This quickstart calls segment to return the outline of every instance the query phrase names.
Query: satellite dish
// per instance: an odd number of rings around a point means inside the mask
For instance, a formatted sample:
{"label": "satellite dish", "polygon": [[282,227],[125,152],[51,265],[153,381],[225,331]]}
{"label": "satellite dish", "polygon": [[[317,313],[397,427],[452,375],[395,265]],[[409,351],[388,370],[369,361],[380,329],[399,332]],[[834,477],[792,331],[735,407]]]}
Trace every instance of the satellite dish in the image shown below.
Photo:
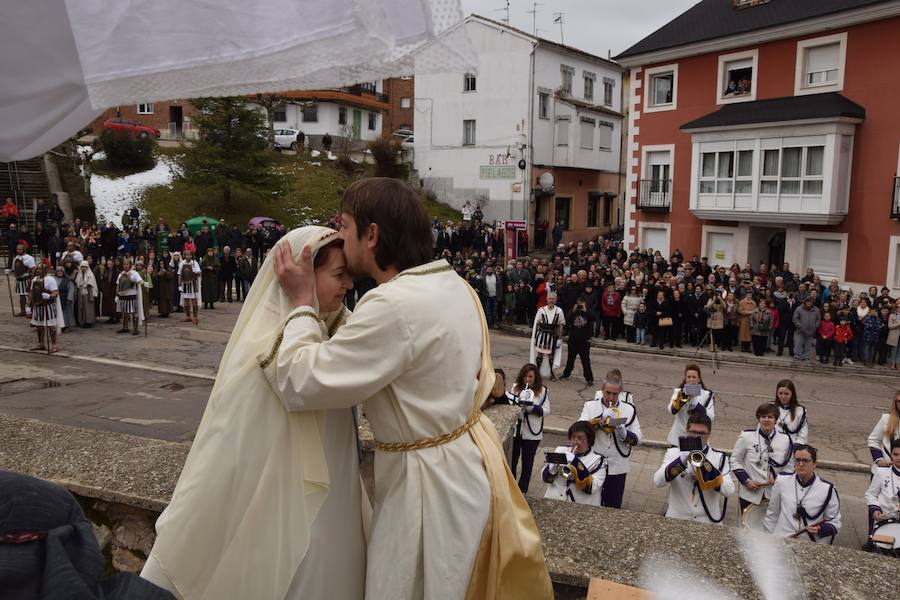
{"label": "satellite dish", "polygon": [[539,185],[542,191],[547,192],[554,190],[554,184],[555,182],[552,173],[548,172],[544,172],[539,179]]}

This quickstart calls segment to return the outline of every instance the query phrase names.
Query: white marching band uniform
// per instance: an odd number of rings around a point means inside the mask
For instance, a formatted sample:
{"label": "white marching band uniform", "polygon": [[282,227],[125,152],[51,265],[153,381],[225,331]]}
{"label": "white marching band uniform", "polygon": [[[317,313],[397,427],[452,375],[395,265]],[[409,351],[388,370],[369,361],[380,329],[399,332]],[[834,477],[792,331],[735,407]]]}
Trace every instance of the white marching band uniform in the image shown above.
{"label": "white marching band uniform", "polygon": [[[618,400],[621,402],[626,402],[634,406],[635,404],[634,398],[632,393],[624,390],[619,393]],[[600,395],[602,396],[602,392]]]}
{"label": "white marching band uniform", "polygon": [[119,274],[116,284],[116,300],[115,298],[116,311],[124,315],[137,315],[140,321],[145,320],[145,313],[142,300],[141,286],[147,286],[147,282],[145,282],[139,273],[131,268],[128,272],[124,271]]}
{"label": "white marching band uniform", "polygon": [[686,435],[688,419],[691,413],[699,411],[706,414],[713,423],[715,419],[715,394],[710,390],[703,388],[699,396],[691,397],[687,402],[682,399],[682,387],[674,388],[672,396],[667,406],[668,411],[675,417],[666,441],[672,446],[679,446],[679,438]]}
{"label": "white marching band uniform", "polygon": [[[42,327],[47,326],[56,329],[57,333],[61,333],[63,325],[61,302],[58,295],[54,298],[50,298],[48,303],[38,306],[33,306],[31,316],[31,325],[38,327]],[[31,279],[29,288],[33,288],[36,283],[42,282],[44,293],[49,295],[53,292],[58,292],[58,284],[52,276],[48,275],[44,277],[38,276]]]}
{"label": "white marching band uniform", "polygon": [[607,472],[606,458],[590,449],[581,454],[575,454],[570,446],[559,446],[553,451],[557,453],[565,453],[568,465],[575,465],[577,457],[582,473],[588,473],[591,478],[589,484],[578,486],[574,480],[569,480],[559,474],[560,465],[547,463],[544,467],[542,475],[548,483],[544,497],[548,499],[563,500],[585,505],[601,506],[601,491]]}
{"label": "white marching band uniform", "polygon": [[[198,305],[202,302],[200,281],[201,269],[198,261],[192,259],[190,260],[181,260],[178,265],[177,272],[177,279],[182,301],[188,299],[196,299]],[[185,268],[191,269],[195,276],[192,281],[184,281],[182,277],[182,273]]]}
{"label": "white marching band uniform", "polygon": [[[616,418],[616,411],[619,418],[625,418],[625,440],[621,438],[620,432],[606,428],[597,429],[593,451],[607,459],[607,475],[619,475],[628,473],[630,468],[630,457],[633,447],[642,441],[642,433],[635,406],[619,399],[614,406],[606,407],[602,400],[602,393],[598,391],[598,397],[585,403],[579,418],[580,421],[588,421],[609,416]],[[634,444],[628,443],[629,437]]]}
{"label": "white marching band uniform", "polygon": [[[543,387],[540,397],[536,396],[534,397],[532,406],[525,406],[520,410],[517,425],[517,432],[523,440],[542,440],[543,436],[544,422],[544,418],[550,414],[550,408],[549,392],[547,388]],[[532,410],[534,406],[539,406],[542,411],[540,415],[536,414]],[[518,397],[517,393],[512,393],[513,403]]]}
{"label": "white marching band uniform", "polygon": [[723,452],[716,450],[707,445],[703,452],[707,461],[702,468],[714,479],[721,475],[720,485],[706,489],[702,488],[694,470],[685,460],[679,448],[669,448],[666,452],[661,465],[654,475],[654,484],[658,487],[669,486],[666,517],[691,520],[713,524],[723,524],[728,498],[734,495],[735,487],[728,458]]}
{"label": "white marching band uniform", "polygon": [[779,416],[776,423],[776,429],[790,436],[795,445],[805,445],[808,441],[809,425],[807,415],[807,410],[804,406],[798,405],[795,410],[794,416],[792,418],[790,410],[776,403],[779,411]]}
{"label": "white marching band uniform", "polygon": [[765,520],[766,531],[780,537],[792,537],[807,526],[817,525],[821,527],[817,536],[808,533],[800,534],[798,538],[822,544],[832,544],[841,526],[840,499],[834,485],[814,474],[810,482],[804,485],[795,474],[783,474],[778,476],[773,488]]}
{"label": "white marching band uniform", "polygon": [[779,473],[793,473],[793,443],[790,437],[775,428],[768,437],[758,428],[743,430],[735,444],[730,461],[732,471],[742,485],[739,486],[739,498],[754,504],[759,504],[772,495],[772,487],[763,487],[752,491],[744,485],[749,479],[760,483],[776,479]]}
{"label": "white marching band uniform", "polygon": [[[877,461],[882,458],[890,458],[890,450],[892,439],[887,436],[887,426],[890,415],[885,412],[880,418],[873,429],[868,438],[867,444],[872,455],[873,465],[871,469],[873,476],[880,467],[877,465]],[[900,426],[894,434],[893,439],[900,439]]]}
{"label": "white marching band uniform", "polygon": [[552,363],[545,368],[542,363],[539,367],[542,376],[550,376],[550,368],[557,369],[561,366],[562,348],[562,337],[540,330],[539,324],[545,327],[552,325],[555,332],[567,322],[561,307],[555,306],[551,310],[549,306],[545,306],[537,311],[534,321],[530,347],[530,363],[536,365],[539,357],[543,359],[552,355]]}
{"label": "white marching band uniform", "polygon": [[864,497],[870,511],[876,509],[883,513],[900,513],[900,470],[893,466],[878,468]]}

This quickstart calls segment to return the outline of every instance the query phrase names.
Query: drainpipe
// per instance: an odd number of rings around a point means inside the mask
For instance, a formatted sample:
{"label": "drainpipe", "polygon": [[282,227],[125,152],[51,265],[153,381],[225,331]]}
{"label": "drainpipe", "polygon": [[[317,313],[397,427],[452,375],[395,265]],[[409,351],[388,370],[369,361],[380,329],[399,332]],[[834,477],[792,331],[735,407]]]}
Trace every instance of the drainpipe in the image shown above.
{"label": "drainpipe", "polygon": [[528,123],[528,137],[527,141],[528,147],[522,192],[524,206],[523,210],[529,242],[534,239],[534,229],[530,222],[531,182],[533,178],[534,142],[533,128],[534,120],[533,116],[536,91],[535,87],[535,58],[538,42],[533,40],[530,56],[529,91],[529,109],[527,117]]}

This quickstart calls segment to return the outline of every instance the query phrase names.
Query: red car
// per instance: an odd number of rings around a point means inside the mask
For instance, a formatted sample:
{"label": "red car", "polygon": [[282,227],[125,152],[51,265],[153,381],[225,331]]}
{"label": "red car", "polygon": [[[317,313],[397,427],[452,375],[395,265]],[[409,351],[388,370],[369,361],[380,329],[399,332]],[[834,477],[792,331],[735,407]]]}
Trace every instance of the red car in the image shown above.
{"label": "red car", "polygon": [[125,132],[136,136],[143,137],[153,136],[159,138],[161,134],[159,130],[150,126],[146,126],[134,121],[118,118],[109,118],[104,123],[104,128],[116,131]]}

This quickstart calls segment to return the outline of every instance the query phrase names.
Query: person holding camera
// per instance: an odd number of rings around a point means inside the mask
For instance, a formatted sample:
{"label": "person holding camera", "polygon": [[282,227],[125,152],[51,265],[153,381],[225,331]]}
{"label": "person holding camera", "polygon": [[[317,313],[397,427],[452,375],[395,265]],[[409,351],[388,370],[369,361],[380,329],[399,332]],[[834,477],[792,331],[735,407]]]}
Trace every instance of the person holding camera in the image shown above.
{"label": "person holding camera", "polygon": [[587,301],[584,297],[580,297],[568,317],[569,327],[567,358],[566,366],[559,380],[570,378],[576,358],[580,358],[584,377],[588,386],[593,386],[594,379],[589,356],[591,339],[595,321],[594,317],[587,308]]}
{"label": "person holding camera", "polygon": [[606,507],[621,508],[626,478],[630,468],[630,457],[633,447],[639,444],[643,437],[634,404],[621,400],[622,379],[611,374],[607,378],[594,400],[585,403],[578,421],[588,421],[596,431],[593,450],[607,459],[608,470],[601,492],[601,505]]}
{"label": "person holding camera", "polygon": [[668,405],[669,412],[675,417],[667,438],[668,443],[672,446],[678,447],[679,438],[686,434],[688,417],[692,414],[697,413],[708,415],[711,421],[715,421],[715,394],[704,386],[699,365],[691,363],[685,367],[683,381],[680,387],[674,388],[672,396]]}
{"label": "person holding camera", "polygon": [[690,520],[713,524],[722,524],[726,513],[727,499],[735,493],[735,485],[730,473],[731,469],[727,455],[707,445],[713,421],[705,414],[695,413],[688,418],[687,435],[679,439],[679,446],[667,450],[660,467],[654,475],[654,484],[658,487],[669,486],[666,517]]}
{"label": "person holding camera", "polygon": [[595,441],[595,433],[591,424],[585,421],[578,421],[571,426],[568,431],[569,446],[559,446],[551,453],[547,453],[547,462],[542,472],[543,481],[548,484],[544,497],[550,499],[569,501],[574,503],[601,506],[601,494],[607,471],[607,465],[605,457],[594,452],[592,448]]}
{"label": "person holding camera", "polygon": [[768,402],[760,405],[756,410],[757,427],[745,430],[740,434],[732,451],[731,462],[732,471],[741,485],[739,492],[739,499],[742,515],[753,505],[758,505],[770,498],[777,475],[781,472],[793,473],[792,452],[793,443],[791,437],[775,428],[779,415],[779,408]]}
{"label": "person holding camera", "polygon": [[707,327],[710,332],[710,348],[713,353],[724,346],[724,331],[726,323],[726,307],[720,289],[713,292],[711,288],[708,291],[710,298],[705,307],[705,311],[707,315]]}
{"label": "person holding camera", "polygon": [[544,386],[538,367],[531,362],[522,367],[511,390],[513,404],[521,407],[513,442],[511,472],[515,476],[520,456],[522,460],[522,470],[519,477],[518,484],[523,494],[527,493],[533,469],[534,457],[543,437],[544,417],[550,413],[549,390]]}
{"label": "person holding camera", "polygon": [[796,466],[796,473],[782,473],[775,481],[765,519],[765,529],[770,533],[785,538],[799,538],[822,544],[832,544],[841,526],[840,498],[833,484],[816,476],[817,450],[810,445],[798,445],[793,450],[793,461]]}

